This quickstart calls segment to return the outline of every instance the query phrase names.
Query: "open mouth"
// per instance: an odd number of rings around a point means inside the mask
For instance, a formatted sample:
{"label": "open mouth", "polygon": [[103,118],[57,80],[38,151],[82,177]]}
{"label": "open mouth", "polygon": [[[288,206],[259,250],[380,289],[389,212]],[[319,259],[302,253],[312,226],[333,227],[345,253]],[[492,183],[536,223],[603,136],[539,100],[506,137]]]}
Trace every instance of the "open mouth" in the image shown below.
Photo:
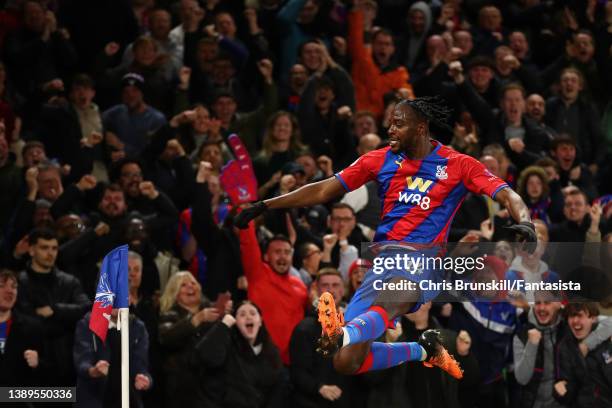
{"label": "open mouth", "polygon": [[581,325],[572,325],[571,327],[575,337],[576,337],[580,338],[582,334],[584,327]]}

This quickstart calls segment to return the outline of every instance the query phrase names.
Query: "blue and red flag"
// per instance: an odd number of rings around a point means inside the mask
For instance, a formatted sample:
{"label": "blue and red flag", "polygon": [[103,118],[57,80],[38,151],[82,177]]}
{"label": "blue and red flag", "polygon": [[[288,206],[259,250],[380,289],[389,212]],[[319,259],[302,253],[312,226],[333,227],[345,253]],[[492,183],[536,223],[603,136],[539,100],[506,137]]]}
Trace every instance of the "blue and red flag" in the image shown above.
{"label": "blue and red flag", "polygon": [[129,308],[128,273],[128,245],[124,245],[114,249],[105,256],[103,260],[100,272],[100,276],[92,309],[90,320],[89,327],[103,342],[105,341],[113,308],[119,309],[124,308]]}

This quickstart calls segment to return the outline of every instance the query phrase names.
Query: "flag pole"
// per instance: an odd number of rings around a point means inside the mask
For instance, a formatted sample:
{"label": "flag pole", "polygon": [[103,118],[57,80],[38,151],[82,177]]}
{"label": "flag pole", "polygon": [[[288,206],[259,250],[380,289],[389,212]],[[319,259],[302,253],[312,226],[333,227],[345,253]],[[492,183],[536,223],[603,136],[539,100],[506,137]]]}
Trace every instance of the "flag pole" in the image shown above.
{"label": "flag pole", "polygon": [[121,368],[120,372],[122,408],[129,408],[129,383],[130,379],[129,364],[129,310],[128,267],[128,245],[123,245],[114,249],[105,256],[102,263],[95,299],[92,310],[89,327],[100,339],[104,344],[106,337],[113,309],[119,310],[117,325],[121,335]]}
{"label": "flag pole", "polygon": [[130,379],[129,364],[129,308],[119,308],[121,340],[121,394],[122,408],[129,408],[129,383]]}

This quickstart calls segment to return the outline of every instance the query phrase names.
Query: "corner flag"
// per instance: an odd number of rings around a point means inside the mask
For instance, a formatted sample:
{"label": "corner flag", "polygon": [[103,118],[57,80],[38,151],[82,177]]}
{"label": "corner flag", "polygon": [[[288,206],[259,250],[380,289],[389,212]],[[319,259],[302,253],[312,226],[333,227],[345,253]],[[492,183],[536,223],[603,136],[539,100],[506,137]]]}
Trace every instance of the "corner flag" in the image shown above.
{"label": "corner flag", "polygon": [[105,256],[103,260],[100,272],[100,276],[92,309],[89,327],[102,341],[105,341],[113,308],[120,309],[129,307],[128,276],[128,246],[124,245],[114,249]]}

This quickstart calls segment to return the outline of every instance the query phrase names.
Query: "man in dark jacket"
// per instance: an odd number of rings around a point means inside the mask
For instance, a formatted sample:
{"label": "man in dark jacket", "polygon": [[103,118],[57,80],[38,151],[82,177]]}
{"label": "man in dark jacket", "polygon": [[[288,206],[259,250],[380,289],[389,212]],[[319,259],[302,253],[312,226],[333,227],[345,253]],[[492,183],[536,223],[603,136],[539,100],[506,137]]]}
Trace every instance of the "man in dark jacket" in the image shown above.
{"label": "man in dark jacket", "polygon": [[[528,322],[519,329],[513,340],[514,365],[516,378],[521,387],[520,400],[520,407],[558,407],[562,406],[553,398],[553,386],[556,380],[555,376],[559,371],[559,361],[555,355],[564,337],[569,335],[568,327],[561,314],[561,303],[538,298],[533,307],[528,313]],[[588,351],[600,346],[602,339],[609,338],[610,330],[610,319],[604,324],[599,325],[598,329],[581,340],[578,348]]]}
{"label": "man in dark jacket", "polygon": [[75,380],[72,362],[72,347],[75,323],[80,319],[90,306],[90,302],[82,289],[78,279],[56,268],[55,263],[58,250],[58,241],[53,231],[42,229],[35,229],[29,235],[29,253],[31,257],[31,261],[27,268],[19,274],[19,283],[18,310],[34,318],[43,325],[45,345],[49,356],[49,369],[53,374],[48,385],[57,385],[72,386]]}
{"label": "man in dark jacket", "polygon": [[600,408],[608,407],[612,405],[612,365],[610,360],[612,355],[612,340],[608,338],[587,356],[587,370],[591,375],[591,379],[594,383],[596,392],[595,401],[595,407]]}
{"label": "man in dark jacket", "polygon": [[71,166],[71,170],[66,181],[76,181],[85,174],[91,173],[96,152],[98,161],[102,159],[102,150],[96,147],[102,140],[102,124],[98,106],[92,102],[95,95],[95,90],[93,81],[89,76],[82,74],[77,76],[72,80],[68,101],[63,98],[58,98],[44,105],[41,111],[41,119],[39,123],[39,127],[36,132],[37,138],[43,142],[48,157],[59,160],[61,164],[67,164]]}
{"label": "man in dark jacket", "polygon": [[[556,359],[559,363],[559,368],[555,379],[554,394],[555,399],[565,406],[572,407],[580,407],[593,406],[600,407],[609,406],[604,403],[605,398],[609,398],[609,388],[606,396],[602,399],[600,382],[596,383],[593,371],[587,370],[587,365],[585,357],[592,360],[592,364],[597,365],[597,361],[602,356],[587,354],[589,350],[584,350],[581,344],[597,326],[598,307],[596,303],[576,303],[567,305],[565,312],[570,332],[563,339],[559,347]],[[604,364],[609,363],[610,356],[604,357]],[[609,336],[607,336],[605,343],[609,347]]]}
{"label": "man in dark jacket", "polygon": [[308,82],[300,100],[297,113],[304,140],[316,156],[323,155],[329,156],[333,161],[337,161],[346,151],[352,147],[354,140],[350,135],[348,121],[352,112],[348,106],[336,104],[337,99],[335,85],[328,77],[318,78],[314,76]]}
{"label": "man in dark jacket", "polygon": [[202,250],[205,265],[199,265],[204,269],[203,276],[198,276],[205,295],[210,299],[216,299],[219,294],[226,291],[230,291],[234,300],[238,301],[245,298],[245,292],[238,289],[238,280],[243,274],[240,258],[240,244],[231,226],[225,219],[214,221],[222,215],[219,210],[215,215],[212,210],[213,202],[213,196],[209,188],[209,181],[213,177],[208,163],[200,164],[196,180],[194,204],[191,210],[191,223],[190,230],[196,240],[198,248]]}
{"label": "man in dark jacket", "polygon": [[546,113],[545,122],[558,132],[568,135],[577,144],[579,161],[588,165],[592,172],[602,165],[606,151],[603,147],[604,143],[604,137],[600,125],[600,118],[592,104],[584,99],[581,95],[583,88],[584,79],[580,71],[575,68],[565,68],[560,75],[560,95],[549,99],[546,104]]}
{"label": "man in dark jacket", "polygon": [[[336,372],[330,359],[325,359],[319,354],[315,352],[316,342],[321,332],[321,326],[314,314],[314,309],[296,326],[291,337],[289,349],[292,363],[290,368],[292,382],[295,388],[295,398],[296,406],[303,408],[328,407],[351,407],[351,400],[357,390],[355,386],[355,377],[344,376]],[[330,292],[338,305],[344,294],[344,285],[340,273],[332,268],[325,268],[319,271],[315,283],[318,297],[325,292]]]}
{"label": "man in dark jacket", "polygon": [[557,161],[559,172],[558,179],[561,189],[570,186],[575,186],[586,193],[587,197],[591,200],[599,196],[594,182],[594,178],[588,167],[577,158],[577,145],[576,141],[566,135],[561,135],[551,141],[551,156]]}
{"label": "man in dark jacket", "polygon": [[[117,328],[117,319],[118,309],[114,309],[111,316],[107,337],[103,343],[89,328],[90,312],[79,321],[75,332],[74,361],[77,374],[76,407],[99,408],[110,406],[119,406],[121,399],[121,335]],[[147,391],[151,386],[153,380],[148,371],[148,356],[149,338],[144,323],[132,314],[129,319],[129,337],[130,401],[129,406],[135,408],[142,408],[141,391]]]}
{"label": "man in dark jacket", "polygon": [[42,341],[43,337],[42,328],[38,322],[31,318],[15,311],[14,307],[17,299],[18,287],[17,277],[11,272],[7,270],[0,270],[0,383],[4,386],[26,386],[43,385],[43,367],[41,367],[41,358],[44,351]]}

